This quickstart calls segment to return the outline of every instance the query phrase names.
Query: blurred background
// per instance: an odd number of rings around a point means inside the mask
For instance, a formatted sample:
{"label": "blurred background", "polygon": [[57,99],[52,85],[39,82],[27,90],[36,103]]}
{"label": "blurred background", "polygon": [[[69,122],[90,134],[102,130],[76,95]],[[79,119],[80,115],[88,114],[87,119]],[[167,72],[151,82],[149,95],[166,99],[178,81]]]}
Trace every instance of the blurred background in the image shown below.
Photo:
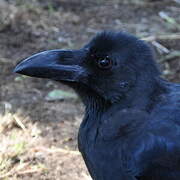
{"label": "blurred background", "polygon": [[155,51],[163,72],[163,76],[169,80],[175,82],[180,82],[180,0],[174,0],[93,0],[0,0],[0,179],[5,180],[84,180],[92,179],[89,176],[83,161],[77,149],[77,136],[79,125],[83,116],[84,107],[72,90],[58,83],[49,80],[32,78],[13,74],[12,71],[15,66],[20,60],[37,52],[50,49],[64,48],[73,49],[78,48],[85,44],[88,40],[98,32],[104,30],[109,30],[124,31],[132,33],[151,44]]}

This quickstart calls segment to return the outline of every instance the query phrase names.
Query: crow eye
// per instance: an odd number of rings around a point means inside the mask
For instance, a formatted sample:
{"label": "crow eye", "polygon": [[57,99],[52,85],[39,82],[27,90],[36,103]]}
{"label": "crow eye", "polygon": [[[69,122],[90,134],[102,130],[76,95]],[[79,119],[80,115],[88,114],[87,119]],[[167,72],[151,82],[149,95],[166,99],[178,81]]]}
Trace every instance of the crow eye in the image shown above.
{"label": "crow eye", "polygon": [[107,57],[103,59],[99,59],[98,62],[98,67],[102,69],[110,69],[112,67],[112,63],[111,59],[108,58],[110,57]]}

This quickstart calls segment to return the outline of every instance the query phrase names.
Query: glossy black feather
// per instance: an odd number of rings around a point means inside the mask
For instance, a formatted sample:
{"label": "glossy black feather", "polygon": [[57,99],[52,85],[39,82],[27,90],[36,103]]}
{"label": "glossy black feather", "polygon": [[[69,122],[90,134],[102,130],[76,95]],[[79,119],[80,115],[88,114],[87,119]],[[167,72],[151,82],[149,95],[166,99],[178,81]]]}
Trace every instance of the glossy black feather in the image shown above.
{"label": "glossy black feather", "polygon": [[[133,36],[126,33],[103,32],[94,37],[89,43],[79,50],[67,51],[63,50],[48,51],[40,53],[25,60],[16,67],[15,71],[26,75],[51,79],[60,81],[75,89],[81,98],[85,106],[85,115],[80,127],[78,138],[79,149],[83,156],[84,160],[91,175],[94,180],[180,180],[180,84],[171,83],[163,80],[151,49],[146,43]],[[107,68],[99,66],[99,61],[105,62],[103,66],[107,64]]]}

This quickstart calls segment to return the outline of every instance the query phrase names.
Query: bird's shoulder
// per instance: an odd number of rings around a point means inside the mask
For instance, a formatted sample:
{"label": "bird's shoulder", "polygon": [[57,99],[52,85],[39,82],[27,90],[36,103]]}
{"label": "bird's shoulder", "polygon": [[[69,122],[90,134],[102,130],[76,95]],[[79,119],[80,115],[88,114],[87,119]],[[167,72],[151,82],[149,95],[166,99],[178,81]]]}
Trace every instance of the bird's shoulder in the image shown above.
{"label": "bird's shoulder", "polygon": [[144,133],[139,140],[139,148],[136,149],[138,153],[136,153],[136,159],[138,159],[145,168],[147,170],[146,174],[155,173],[156,169],[159,169],[159,176],[166,180],[166,176],[169,176],[169,179],[173,179],[173,177],[180,177],[180,144],[179,140],[180,136],[180,84],[170,84],[168,93],[163,95],[164,97],[162,101],[157,104],[157,105],[151,113],[149,117],[149,121],[146,125]]}
{"label": "bird's shoulder", "polygon": [[176,84],[170,83],[168,89],[168,93],[162,95],[161,97],[161,101],[157,103],[157,104],[152,111],[150,115],[150,118],[151,120],[149,124],[152,130],[153,125],[161,127],[165,127],[162,125],[169,124],[171,128],[172,127],[178,125],[176,126],[180,126],[180,84]]}

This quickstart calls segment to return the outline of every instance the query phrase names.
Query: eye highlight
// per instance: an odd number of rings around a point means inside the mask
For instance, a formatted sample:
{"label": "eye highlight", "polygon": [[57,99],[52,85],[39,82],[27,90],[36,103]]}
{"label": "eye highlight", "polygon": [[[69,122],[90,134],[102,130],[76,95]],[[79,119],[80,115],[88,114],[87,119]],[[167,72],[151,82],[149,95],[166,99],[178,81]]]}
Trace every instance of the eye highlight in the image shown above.
{"label": "eye highlight", "polygon": [[102,69],[110,69],[112,67],[112,63],[111,59],[107,56],[103,59],[99,59],[97,63],[99,68]]}

